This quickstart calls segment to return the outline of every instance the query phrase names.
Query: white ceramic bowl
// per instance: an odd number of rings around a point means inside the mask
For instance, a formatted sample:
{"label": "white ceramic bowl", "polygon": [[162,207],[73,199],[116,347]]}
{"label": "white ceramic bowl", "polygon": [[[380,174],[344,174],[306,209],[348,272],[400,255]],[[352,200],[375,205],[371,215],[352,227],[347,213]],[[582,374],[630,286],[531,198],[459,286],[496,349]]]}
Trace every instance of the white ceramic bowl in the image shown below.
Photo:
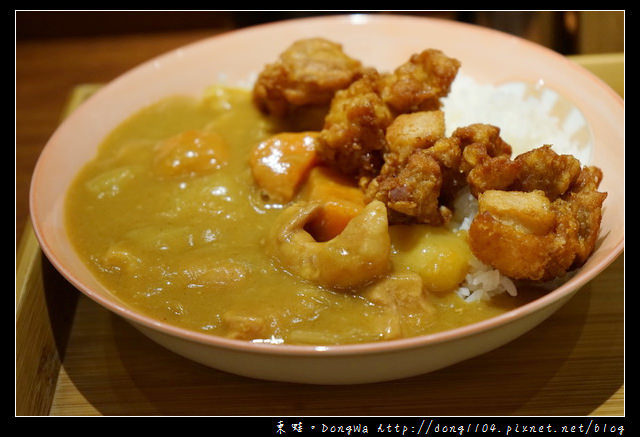
{"label": "white ceramic bowl", "polygon": [[[34,172],[30,196],[31,218],[43,252],[65,278],[87,296],[127,320],[156,342],[177,353],[205,365],[236,374],[271,380],[311,383],[347,384],[390,380],[429,372],[481,354],[505,344],[536,326],[570,299],[577,290],[605,268],[622,252],[624,243],[624,112],[622,99],[595,76],[554,52],[513,36],[475,26],[440,20],[383,14],[377,15],[339,15],[288,21],[258,26],[224,34],[189,45],[152,60],[114,80],[90,98],[64,121],[45,147]],[[208,85],[221,81],[231,84],[249,84],[265,63],[270,62],[295,39],[320,35],[343,44],[345,50],[368,64],[387,71],[406,61],[411,54],[427,48],[437,48],[462,61],[464,72],[480,81],[497,84],[516,80],[539,84],[560,94],[579,109],[589,125],[594,145],[590,163],[600,166],[605,174],[600,190],[607,192],[600,239],[593,255],[572,279],[539,299],[498,317],[446,332],[379,343],[323,347],[259,344],[216,337],[175,327],[142,315],[113,297],[92,275],[74,251],[64,227],[63,212],[65,194],[72,178],[83,164],[92,158],[104,136],[136,110],[169,94],[185,93],[200,97]]]}

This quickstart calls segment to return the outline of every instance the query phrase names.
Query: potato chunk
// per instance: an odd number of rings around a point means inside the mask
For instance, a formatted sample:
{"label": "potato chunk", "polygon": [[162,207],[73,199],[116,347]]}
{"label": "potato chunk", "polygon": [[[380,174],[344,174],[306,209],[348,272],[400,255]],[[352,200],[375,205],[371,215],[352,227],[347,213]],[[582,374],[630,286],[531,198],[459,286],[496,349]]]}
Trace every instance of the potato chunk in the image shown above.
{"label": "potato chunk", "polygon": [[233,286],[238,286],[245,281],[250,272],[250,267],[245,263],[231,259],[215,260],[193,256],[191,257],[186,257],[183,262],[179,265],[179,271],[186,280],[189,286],[204,286],[210,289],[219,289],[229,288]]}
{"label": "potato chunk", "polygon": [[407,271],[417,273],[422,279],[426,290],[437,293],[449,292],[457,288],[464,279],[468,271],[471,253],[467,243],[462,237],[443,227],[438,227],[413,224],[415,225],[395,225],[390,227],[390,234],[392,242],[392,260],[395,271]]}
{"label": "potato chunk", "polygon": [[124,242],[118,242],[110,246],[99,259],[100,267],[108,271],[115,272],[121,272],[129,274],[133,274],[142,264],[142,259],[132,249],[131,245]]}
{"label": "potato chunk", "polygon": [[205,174],[226,165],[229,157],[228,146],[221,135],[211,131],[189,130],[168,138],[157,145],[153,165],[154,170],[158,175],[167,177],[196,175]]}
{"label": "potato chunk", "polygon": [[409,272],[395,275],[390,275],[365,288],[361,295],[376,305],[385,308],[387,316],[384,324],[379,328],[384,339],[400,338],[408,335],[412,328],[411,323],[417,323],[424,318],[428,318],[433,316],[435,308],[424,291],[422,279],[418,274]]}
{"label": "potato chunk", "polygon": [[122,189],[135,180],[138,170],[131,166],[126,166],[122,167],[118,167],[102,172],[85,183],[86,189],[98,199],[114,198],[121,193]]}
{"label": "potato chunk", "polygon": [[227,331],[227,337],[234,339],[247,340],[253,340],[265,336],[267,324],[264,318],[240,313],[233,311],[228,311],[222,315],[222,322]]}

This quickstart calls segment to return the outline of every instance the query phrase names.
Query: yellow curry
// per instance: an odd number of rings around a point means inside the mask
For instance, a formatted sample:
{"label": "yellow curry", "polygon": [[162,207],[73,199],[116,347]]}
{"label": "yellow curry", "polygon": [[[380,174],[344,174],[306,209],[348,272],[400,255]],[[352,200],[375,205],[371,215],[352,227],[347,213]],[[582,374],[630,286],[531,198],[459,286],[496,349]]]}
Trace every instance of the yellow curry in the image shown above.
{"label": "yellow curry", "polygon": [[[259,342],[302,344],[342,344],[385,340],[443,331],[495,316],[521,303],[522,297],[503,296],[467,303],[454,292],[467,273],[471,256],[465,233],[423,225],[392,225],[369,223],[356,195],[353,200],[359,219],[352,219],[344,209],[327,217],[344,221],[332,235],[330,226],[322,224],[322,211],[288,208],[296,199],[280,203],[266,198],[257,187],[250,160],[264,159],[258,147],[282,129],[253,106],[249,90],[211,87],[201,99],[179,96],[168,98],[144,108],[124,122],[105,139],[96,156],[77,176],[67,198],[67,225],[76,248],[98,278],[115,296],[135,309],[167,323],[214,335]],[[314,216],[296,230],[305,234],[300,247],[320,242],[328,244],[349,232],[354,252],[368,241],[383,245],[380,239],[359,239],[363,235],[376,235],[376,226],[382,226],[389,240],[391,267],[375,281],[359,286],[357,292],[339,286],[341,282],[354,279],[352,275],[330,278],[337,286],[298,274],[292,260],[286,267],[274,259],[274,250],[282,255],[282,245],[301,235],[281,233],[284,213]],[[302,182],[295,196],[321,196],[323,191],[337,192],[322,181],[324,169],[317,167]],[[332,264],[340,264],[341,249],[320,262],[328,263],[326,274],[331,276]],[[303,259],[309,254],[287,247],[287,257]],[[316,241],[309,241],[309,235],[315,235]],[[310,230],[315,223],[320,231]]]}

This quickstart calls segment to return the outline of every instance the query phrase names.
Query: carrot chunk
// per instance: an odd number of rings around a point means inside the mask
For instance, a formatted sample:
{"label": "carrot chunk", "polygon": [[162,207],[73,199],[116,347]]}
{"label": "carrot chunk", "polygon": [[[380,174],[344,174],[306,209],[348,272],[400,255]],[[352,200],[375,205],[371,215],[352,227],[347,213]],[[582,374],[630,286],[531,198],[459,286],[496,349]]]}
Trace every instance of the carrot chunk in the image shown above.
{"label": "carrot chunk", "polygon": [[316,150],[316,144],[319,137],[318,132],[287,132],[277,134],[258,144],[252,151],[250,158],[250,166],[253,178],[256,183],[270,201],[284,203],[290,201],[297,193],[301,185],[307,177],[310,171],[318,162]]}
{"label": "carrot chunk", "polygon": [[318,201],[322,202],[322,209],[306,224],[306,229],[317,241],[327,241],[340,234],[349,221],[361,212],[365,205],[363,192],[354,182],[333,170],[322,166],[317,166],[312,169],[300,195],[301,199],[309,201]]}

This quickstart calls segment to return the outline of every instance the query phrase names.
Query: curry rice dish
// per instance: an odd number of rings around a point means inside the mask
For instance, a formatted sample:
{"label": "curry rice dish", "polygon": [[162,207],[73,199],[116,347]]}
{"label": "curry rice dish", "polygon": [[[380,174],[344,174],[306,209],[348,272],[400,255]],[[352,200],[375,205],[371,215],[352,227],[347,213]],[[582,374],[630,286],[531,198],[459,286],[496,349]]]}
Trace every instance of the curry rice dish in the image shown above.
{"label": "curry rice dish", "polygon": [[251,89],[212,85],[201,97],[171,96],[144,108],[117,127],[102,143],[97,155],[77,176],[68,194],[66,208],[67,226],[78,252],[101,281],[120,301],[164,322],[215,335],[257,342],[301,344],[342,344],[387,340],[448,330],[498,315],[541,295],[549,281],[560,280],[583,264],[594,249],[606,194],[597,191],[602,175],[598,167],[582,166],[576,157],[556,153],[551,145],[541,145],[515,157],[497,126],[479,123],[456,127],[447,135],[443,103],[462,63],[433,48],[416,54],[392,72],[380,72],[347,55],[338,43],[318,38],[298,40],[261,71]]}

